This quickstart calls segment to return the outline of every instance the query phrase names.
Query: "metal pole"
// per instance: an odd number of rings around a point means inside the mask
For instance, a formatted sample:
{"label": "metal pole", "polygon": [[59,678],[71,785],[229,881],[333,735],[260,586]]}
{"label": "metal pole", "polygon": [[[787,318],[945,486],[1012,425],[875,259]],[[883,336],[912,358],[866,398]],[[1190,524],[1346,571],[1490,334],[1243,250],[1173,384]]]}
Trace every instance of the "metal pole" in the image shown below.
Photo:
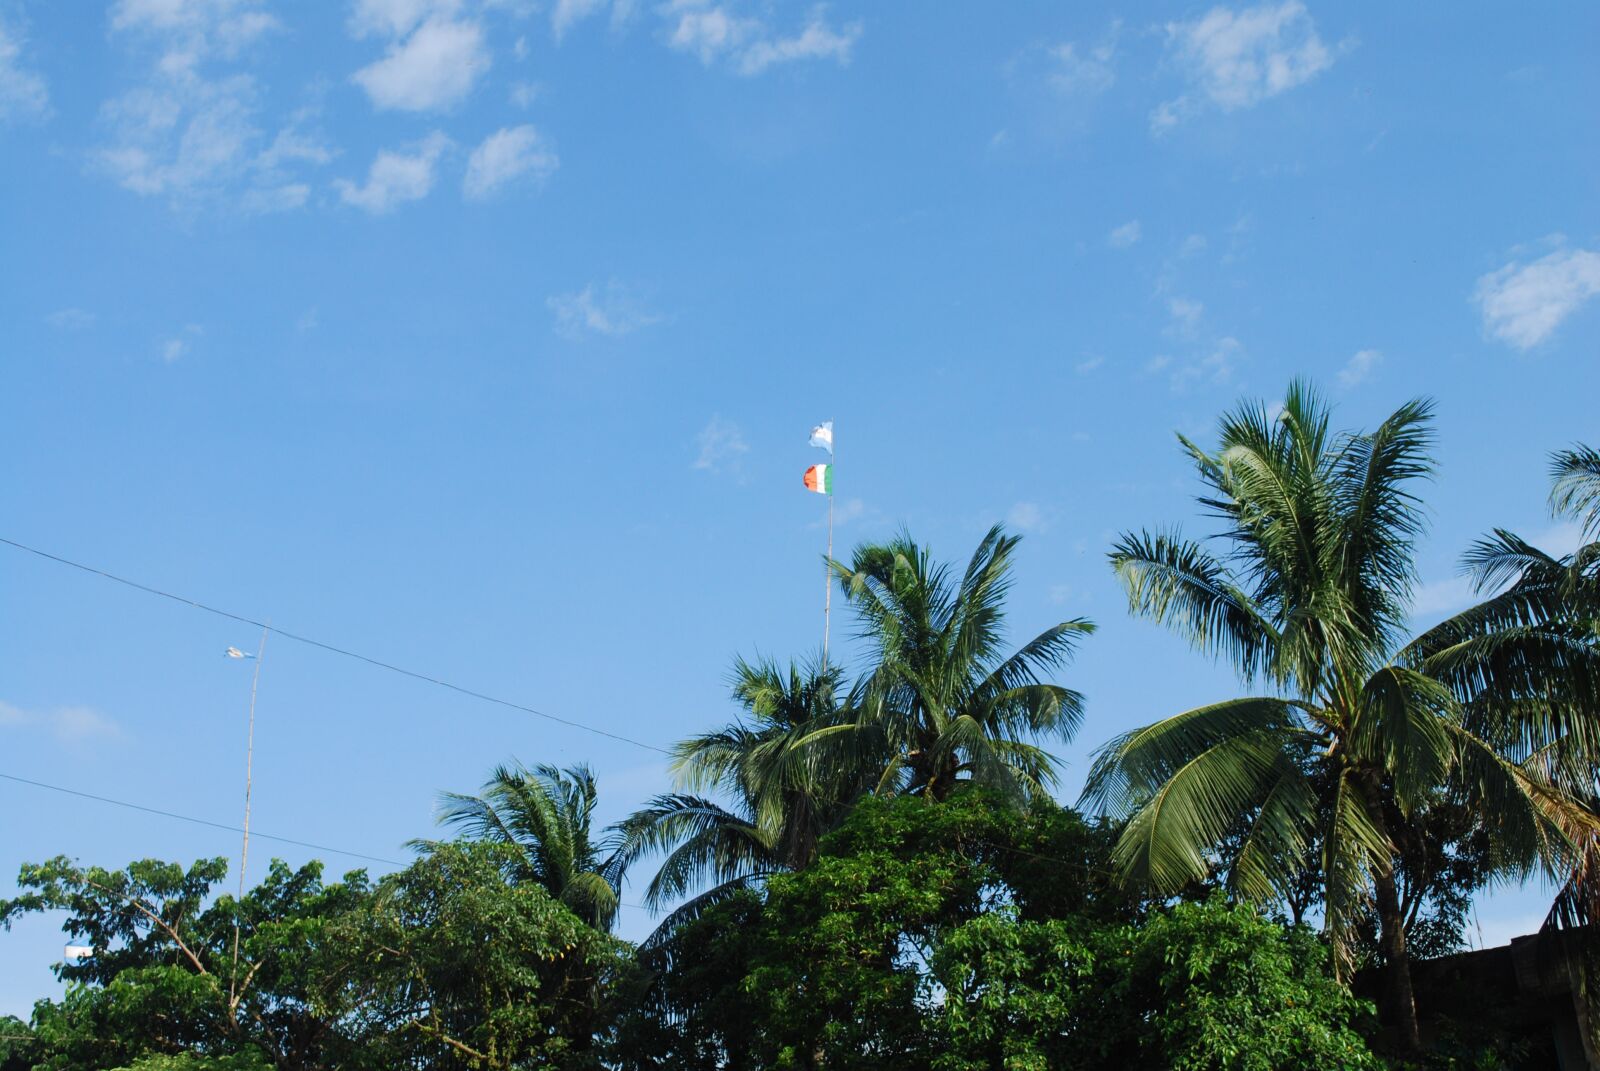
{"label": "metal pole", "polygon": [[245,800],[238,897],[235,912],[235,928],[232,959],[234,964],[230,981],[230,1005],[235,994],[240,938],[239,906],[242,902],[245,889],[253,781],[253,738],[257,693],[266,640],[271,626],[265,626],[258,646],[253,673],[248,713],[246,777],[245,784]]}
{"label": "metal pole", "polygon": [[[833,436],[830,435],[829,451],[830,450],[828,493],[827,550],[824,569],[825,589],[823,668],[828,665],[829,638],[831,607],[831,577],[833,538],[834,498],[832,485],[835,457]],[[831,419],[829,423],[830,429],[835,427]]]}

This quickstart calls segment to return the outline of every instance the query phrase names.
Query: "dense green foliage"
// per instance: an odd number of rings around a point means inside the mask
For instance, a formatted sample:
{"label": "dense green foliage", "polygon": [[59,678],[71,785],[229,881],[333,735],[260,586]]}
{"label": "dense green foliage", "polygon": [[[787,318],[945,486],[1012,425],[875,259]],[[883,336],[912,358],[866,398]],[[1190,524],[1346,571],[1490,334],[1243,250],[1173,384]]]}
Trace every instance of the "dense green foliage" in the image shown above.
{"label": "dense green foliage", "polygon": [[[1111,553],[1133,608],[1232,663],[1259,694],[1198,708],[1115,738],[1099,751],[1079,814],[1052,800],[1057,764],[1045,745],[1077,731],[1084,697],[1052,679],[1094,627],[1080,618],[1057,623],[1014,650],[1006,639],[1004,604],[1018,540],[991,529],[959,572],[904,534],[829,564],[859,625],[863,665],[738,660],[731,679],[738,717],[676,747],[678,785],[608,830],[594,829],[598,787],[588,767],[499,766],[478,795],[445,794],[439,820],[462,840],[413,842],[415,862],[378,880],[277,863],[240,900],[222,891],[226,861],[139,862],[111,871],[60,858],[24,867],[0,920],[59,911],[69,940],[94,952],[56,967],[66,992],[0,1024],[0,1070],[517,1069],[1075,1071],[1112,1067],[1253,1071],[1283,1068],[1516,1067],[1549,1059],[1480,992],[1450,994],[1461,1014],[1419,1024],[1408,961],[1458,950],[1473,895],[1488,883],[1542,871],[1560,885],[1550,924],[1574,930],[1578,987],[1600,1027],[1600,857],[1600,454],[1579,445],[1554,456],[1552,510],[1578,522],[1587,544],[1556,557],[1501,529],[1474,544],[1463,561],[1482,587],[1482,602],[1413,638],[1406,633],[1422,508],[1414,486],[1431,471],[1428,404],[1410,402],[1369,433],[1334,433],[1327,408],[1308,388],[1292,386],[1279,413],[1247,404],[1224,418],[1216,451],[1181,440],[1199,473],[1219,544],[1166,531],[1125,534]],[[645,900],[667,917],[639,947],[611,937],[626,874],[653,861]],[[1364,966],[1387,975],[1382,1022],[1348,985]]]}
{"label": "dense green foliage", "polygon": [[824,844],[812,867],[768,881],[765,899],[750,895],[722,904],[682,930],[676,959],[663,961],[654,1001],[636,1028],[624,1031],[630,1059],[656,1067],[1033,1069],[1119,1066],[1252,1069],[1291,1066],[1377,1066],[1352,1024],[1363,1008],[1330,978],[1327,949],[1304,930],[1286,931],[1251,911],[1214,900],[1159,910],[1119,892],[1108,871],[1114,831],[1052,808],[1016,813],[989,796],[963,792],[940,805],[917,798],[865,801]]}
{"label": "dense green foliage", "polygon": [[[197,1066],[309,1068],[596,1066],[594,1051],[605,1008],[630,966],[622,947],[575,916],[535,884],[511,884],[505,877],[511,852],[500,845],[439,845],[410,866],[373,884],[359,871],[325,885],[318,863],[295,871],[275,862],[267,878],[239,903],[225,894],[208,898],[227,870],[222,860],[205,860],[188,869],[144,860],[116,873],[57,860],[22,871],[23,896],[0,906],[6,920],[26,911],[64,910],[68,934],[98,951],[92,957],[57,968],[68,988],[62,1001],[39,1003],[27,1032],[37,1042],[8,1042],[15,1064],[49,1069],[184,1066],[183,1059],[202,1056],[217,1062]],[[233,953],[236,918],[240,934],[237,961]]]}

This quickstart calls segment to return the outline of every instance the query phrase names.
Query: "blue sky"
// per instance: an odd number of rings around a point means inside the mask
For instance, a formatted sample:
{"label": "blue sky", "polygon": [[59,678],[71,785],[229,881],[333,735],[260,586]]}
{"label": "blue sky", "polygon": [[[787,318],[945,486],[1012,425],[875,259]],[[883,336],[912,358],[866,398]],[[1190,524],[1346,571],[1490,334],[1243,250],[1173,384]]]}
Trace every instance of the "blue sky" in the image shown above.
{"label": "blue sky", "polygon": [[[1594,443],[1600,313],[1600,154],[1592,120],[1600,10],[1580,3],[1466,10],[1455,4],[987,5],[461,0],[120,0],[109,5],[0,1],[0,535],[511,700],[661,745],[732,715],[724,675],[734,654],[809,654],[820,644],[822,501],[800,487],[813,422],[837,420],[839,549],[907,527],[944,558],[962,558],[997,519],[1025,534],[1011,616],[1019,637],[1078,614],[1101,624],[1064,679],[1089,695],[1087,724],[1062,754],[1070,801],[1094,746],[1125,727],[1235,693],[1233,677],[1127,613],[1103,556],[1121,528],[1198,521],[1173,430],[1202,435],[1239,396],[1275,399],[1293,375],[1316,379],[1350,426],[1370,424],[1418,393],[1437,399],[1440,471],[1431,488],[1418,619],[1435,619],[1469,597],[1454,562],[1474,535],[1503,524],[1560,548],[1574,536],[1544,513],[1546,453],[1579,438]],[[239,819],[249,669],[221,651],[257,642],[252,630],[0,547],[0,771],[231,823]],[[660,755],[456,695],[285,640],[270,640],[261,681],[254,828],[389,858],[430,830],[436,791],[473,788],[502,759],[595,764],[612,818],[668,784]],[[237,853],[236,836],[1,782],[0,876],[58,852],[101,863]],[[51,920],[26,920],[0,942],[0,1010],[23,1011],[44,992],[63,940]],[[1479,907],[1489,940],[1533,925],[1545,894],[1508,889]],[[651,921],[630,908],[622,932],[640,937]]]}

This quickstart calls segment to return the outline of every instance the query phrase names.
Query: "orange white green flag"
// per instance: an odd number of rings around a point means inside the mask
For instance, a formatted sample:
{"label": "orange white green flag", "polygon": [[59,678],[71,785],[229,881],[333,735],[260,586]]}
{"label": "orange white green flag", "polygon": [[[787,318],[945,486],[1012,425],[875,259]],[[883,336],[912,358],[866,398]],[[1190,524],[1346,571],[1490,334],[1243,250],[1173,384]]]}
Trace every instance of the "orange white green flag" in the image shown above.
{"label": "orange white green flag", "polygon": [[810,467],[805,471],[803,479],[805,487],[812,492],[828,495],[833,494],[833,464],[818,464]]}

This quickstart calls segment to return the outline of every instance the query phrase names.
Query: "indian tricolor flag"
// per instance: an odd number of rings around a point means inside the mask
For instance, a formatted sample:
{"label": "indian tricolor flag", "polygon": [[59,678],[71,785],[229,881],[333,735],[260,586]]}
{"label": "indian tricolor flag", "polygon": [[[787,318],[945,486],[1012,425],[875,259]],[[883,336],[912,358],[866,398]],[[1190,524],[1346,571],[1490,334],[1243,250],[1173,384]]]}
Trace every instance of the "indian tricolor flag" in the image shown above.
{"label": "indian tricolor flag", "polygon": [[818,464],[810,467],[805,471],[803,479],[805,487],[812,492],[829,495],[833,494],[833,464]]}

